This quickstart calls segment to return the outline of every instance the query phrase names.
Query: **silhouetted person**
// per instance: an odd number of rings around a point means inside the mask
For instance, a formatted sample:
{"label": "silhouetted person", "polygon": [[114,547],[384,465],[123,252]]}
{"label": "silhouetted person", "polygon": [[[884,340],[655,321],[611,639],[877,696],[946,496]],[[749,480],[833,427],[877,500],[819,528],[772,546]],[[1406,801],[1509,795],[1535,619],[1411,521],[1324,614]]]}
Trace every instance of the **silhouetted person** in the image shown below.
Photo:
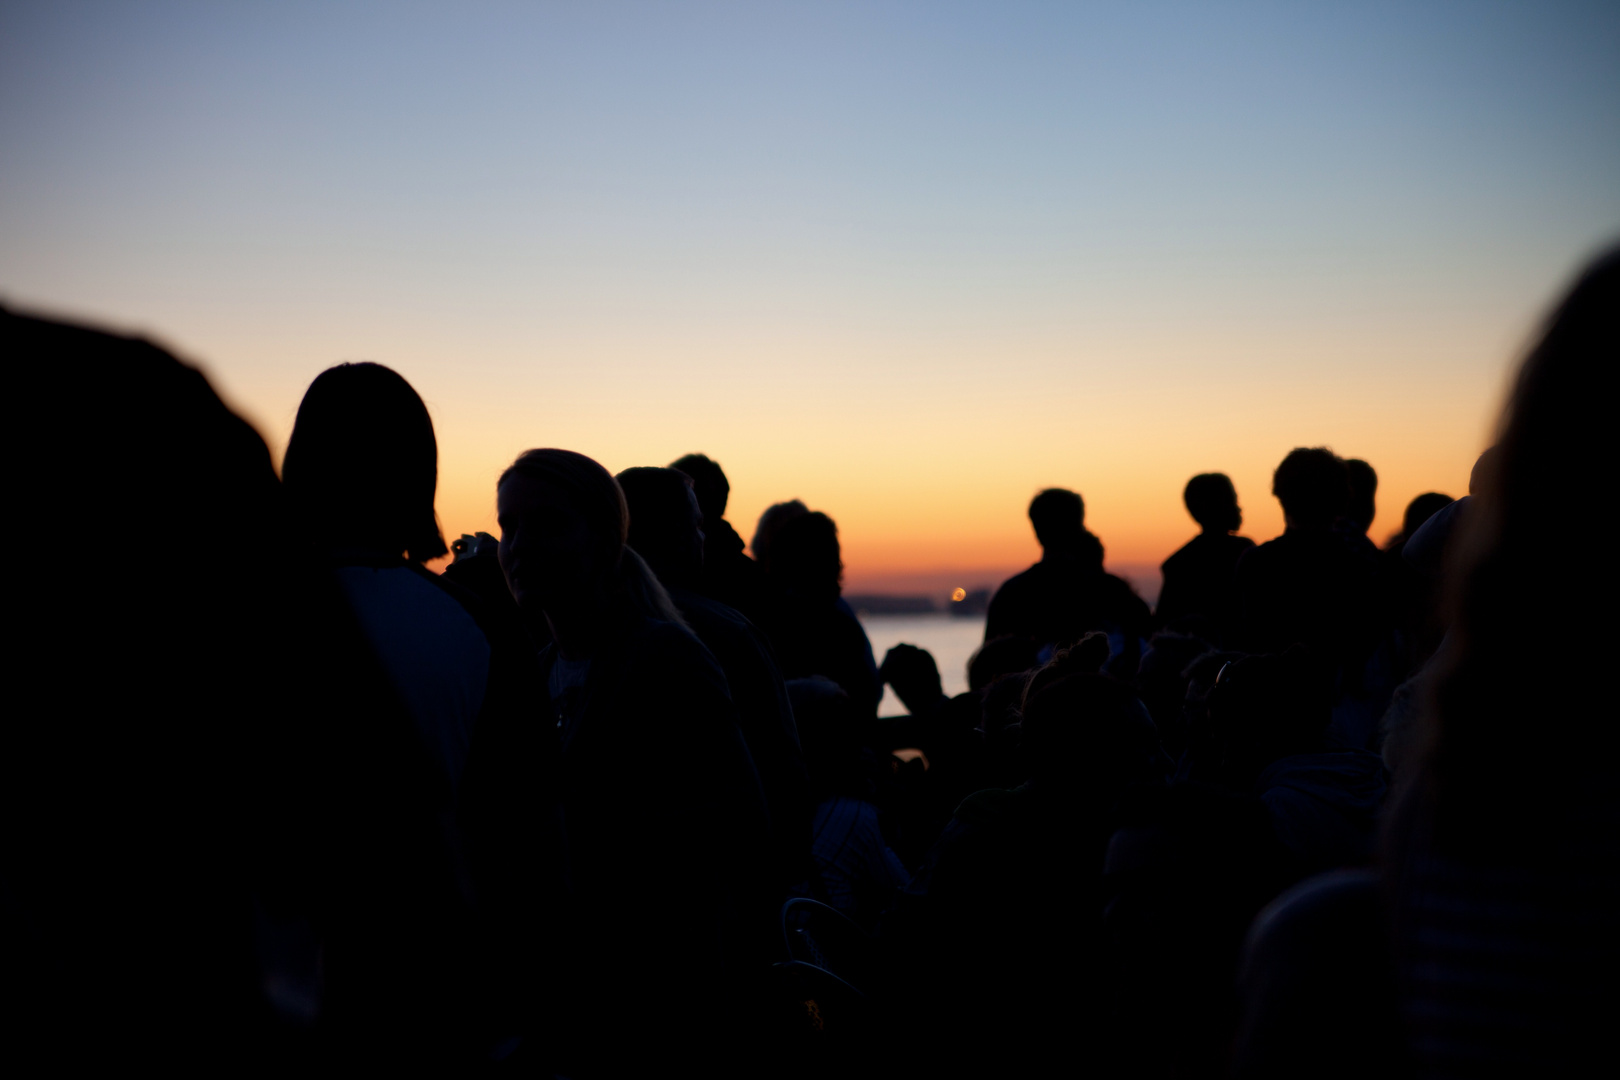
{"label": "silhouetted person", "polygon": [[883,688],[865,630],[840,595],[843,567],[836,525],[830,517],[816,510],[790,516],[775,530],[765,562],[765,602],[759,623],[771,640],[785,678],[796,679],[819,675],[830,679],[843,688],[860,714],[875,717]]}
{"label": "silhouetted person", "polygon": [[[398,1054],[403,1059],[477,1054],[474,1008],[492,1005],[472,1000],[469,985],[487,977],[466,967],[476,919],[462,882],[469,853],[457,807],[466,803],[465,778],[475,731],[488,726],[487,738],[531,727],[542,707],[532,652],[520,638],[497,627],[477,598],[421,565],[447,552],[434,513],[438,450],[429,413],[407,381],[387,367],[368,363],[334,366],[314,379],[300,406],[282,467],[286,493],[319,574],[335,582],[383,679],[382,687],[349,689],[375,698],[370,719],[337,716],[336,785],[330,828],[343,847],[334,857],[334,896],[323,963],[326,994],[323,1017],[349,1053]],[[501,864],[546,857],[551,837],[541,828],[502,845]],[[552,754],[544,744],[532,748],[532,773],[513,782],[546,787]],[[531,909],[547,897],[530,895]]]}
{"label": "silhouetted person", "polygon": [[757,563],[768,573],[771,543],[781,526],[791,519],[810,513],[809,508],[800,500],[795,499],[773,504],[763,511],[757,523],[750,545]]}
{"label": "silhouetted person", "polygon": [[[1570,513],[1605,489],[1610,469],[1611,396],[1605,389],[1620,347],[1620,255],[1612,251],[1577,282],[1519,372],[1454,549],[1448,576],[1453,621],[1421,722],[1419,749],[1390,818],[1388,877],[1396,898],[1394,921],[1404,1009],[1420,1076],[1574,1074],[1605,1054],[1620,946],[1612,915],[1620,892],[1620,854],[1613,837],[1620,806],[1613,774],[1620,738],[1613,720],[1614,575],[1594,574],[1587,588],[1566,588],[1548,577],[1554,567],[1605,567],[1612,561],[1613,529],[1600,514]],[[1551,638],[1559,642],[1556,668],[1525,661],[1525,641]]]}
{"label": "silhouetted person", "polygon": [[[294,654],[282,497],[264,441],[220,401],[204,376],[150,343],[0,311],[0,350],[8,359],[8,391],[26,406],[26,422],[9,425],[8,458],[17,463],[8,492],[19,511],[49,527],[39,549],[8,587],[7,618],[25,631],[8,646],[8,672],[16,689],[0,771],[0,1007],[5,1008],[6,1056],[19,1071],[70,1067],[104,1075],[146,1066],[192,1075],[245,1063],[290,1064],[286,1039],[318,1006],[314,948],[255,944],[257,909],[283,910],[279,851],[308,834],[288,821],[304,820],[299,802],[279,802],[285,762],[304,758],[307,746],[288,730],[304,715],[287,694]],[[283,1011],[266,992],[270,978],[281,978]],[[24,709],[23,688],[44,694]]]}
{"label": "silhouetted person", "polygon": [[1237,562],[1255,544],[1247,538],[1233,535],[1243,522],[1234,487],[1225,473],[1204,473],[1191,478],[1184,489],[1184,502],[1189,513],[1204,531],[1162,563],[1163,582],[1155,614],[1157,624],[1173,628],[1188,616],[1200,616],[1216,625],[1223,639],[1230,634],[1237,621],[1238,609],[1235,575]]}
{"label": "silhouetted person", "polygon": [[789,682],[795,714],[803,718],[804,749],[815,807],[811,848],[816,876],[811,892],[871,931],[876,928],[878,917],[892,906],[897,892],[911,877],[887,843],[868,781],[862,770],[861,720],[847,694],[833,681],[815,676]]}
{"label": "silhouetted person", "polygon": [[[1335,522],[1347,513],[1351,490],[1343,461],[1326,448],[1292,450],[1274,472],[1273,493],[1282,505],[1286,526],[1284,534],[1246,553],[1237,567],[1237,584],[1243,609],[1239,642],[1250,651],[1280,653],[1296,642],[1307,645],[1315,656],[1334,666],[1337,695],[1363,693],[1362,672],[1382,631],[1382,605],[1376,552],[1359,550],[1370,545],[1362,535],[1352,539],[1335,528]],[[1352,745],[1363,746],[1372,731],[1358,729],[1341,733]]]}
{"label": "silhouetted person", "polygon": [[[514,597],[527,618],[546,621],[554,639],[539,661],[561,745],[560,788],[572,908],[556,932],[573,953],[562,974],[558,1029],[569,1038],[559,1055],[560,1072],[638,1073],[673,1060],[720,1061],[735,1050],[742,974],[760,964],[774,895],[768,814],[722,669],[693,634],[642,559],[626,546],[629,518],[623,494],[611,475],[595,461],[569,450],[526,451],[501,475],[497,495],[501,561]],[[649,959],[648,942],[657,926],[680,943],[680,996],[706,1018],[701,1024],[667,995],[669,971]]]}
{"label": "silhouetted person", "polygon": [[1367,461],[1356,458],[1344,459],[1344,466],[1349,489],[1349,495],[1343,519],[1352,530],[1365,537],[1376,515],[1376,496],[1378,481],[1377,473]]}
{"label": "silhouetted person", "polygon": [[[1620,810],[1611,771],[1620,742],[1612,722],[1613,576],[1591,591],[1548,587],[1549,565],[1597,566],[1608,558],[1612,528],[1599,516],[1566,513],[1604,483],[1609,409],[1606,381],[1620,342],[1620,254],[1611,252],[1585,274],[1555,313],[1517,377],[1493,448],[1476,466],[1468,512],[1445,524],[1459,532],[1448,560],[1448,608],[1456,614],[1415,720],[1418,727],[1387,819],[1382,881],[1378,886],[1318,879],[1268,913],[1250,945],[1248,1010],[1240,1063],[1253,1062],[1249,1075],[1281,1075],[1273,1065],[1296,1048],[1299,1015],[1319,1015],[1338,1001],[1343,983],[1302,977],[1295,960],[1332,960],[1334,943],[1377,935],[1390,943],[1396,977],[1384,983],[1402,1023],[1362,1010],[1368,1042],[1403,1046],[1408,1056],[1381,1063],[1383,1072],[1424,1077],[1574,1075],[1605,1055],[1620,942],[1613,925],[1620,865],[1612,828]],[[1562,642],[1557,673],[1522,659],[1527,628],[1555,628]],[[1380,980],[1347,971],[1372,996]],[[1550,718],[1558,732],[1526,726],[1530,718]]]}
{"label": "silhouetted person", "polygon": [[760,584],[760,568],[746,555],[744,540],[724,517],[729,497],[729,482],[719,463],[700,453],[692,453],[679,458],[669,466],[690,477],[703,517],[704,553],[702,574],[697,587],[704,594],[751,617],[756,616]]}
{"label": "silhouetted person", "polygon": [[[1103,675],[1061,675],[1038,688],[1024,704],[1021,734],[1030,781],[1012,790],[984,790],[965,800],[905,894],[890,928],[912,980],[906,991],[917,1009],[924,1052],[939,1055],[936,1064],[966,1075],[994,1075],[1017,1063],[1045,1061],[1068,1048],[1084,1046],[1086,1059],[1096,1061],[1099,898],[1105,847],[1118,822],[1119,806],[1145,787],[1162,785],[1164,761],[1146,711],[1127,688]],[[1106,660],[1106,644],[1100,640],[1090,665]]]}
{"label": "silhouetted person", "polygon": [[1386,788],[1380,758],[1362,749],[1330,749],[1327,736],[1332,717],[1331,672],[1323,668],[1301,646],[1279,656],[1251,656],[1227,665],[1208,699],[1215,780],[1231,791],[1251,790],[1260,797],[1299,877],[1324,870],[1366,864],[1371,857],[1375,818]]}
{"label": "silhouetted person", "polygon": [[1044,555],[1040,561],[1002,584],[991,601],[987,615],[985,641],[1008,635],[1033,639],[1049,650],[1073,644],[1090,631],[1104,631],[1114,641],[1116,653],[1132,651],[1150,631],[1150,610],[1125,581],[1103,571],[1103,545],[1084,526],[1084,504],[1078,493],[1055,488],[1042,491],[1031,502],[1028,513]]}
{"label": "silhouetted person", "polygon": [[742,731],[760,776],[778,846],[779,884],[784,892],[803,883],[807,874],[811,807],[808,777],[787,689],[766,639],[743,614],[698,591],[705,551],[702,525],[704,518],[689,478],[675,469],[631,468],[616,475],[630,513],[629,545],[646,561],[693,631],[715,656],[725,674]]}

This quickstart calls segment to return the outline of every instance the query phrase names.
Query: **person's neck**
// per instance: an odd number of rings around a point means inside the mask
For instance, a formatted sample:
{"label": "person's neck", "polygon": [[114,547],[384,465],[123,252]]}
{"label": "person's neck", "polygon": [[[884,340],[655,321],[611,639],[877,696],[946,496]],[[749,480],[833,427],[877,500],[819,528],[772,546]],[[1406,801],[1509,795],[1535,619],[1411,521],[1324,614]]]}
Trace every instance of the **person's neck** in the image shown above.
{"label": "person's neck", "polygon": [[558,606],[556,610],[548,610],[545,615],[560,656],[564,659],[574,661],[589,659],[599,650],[609,631],[609,612],[605,597],[596,597],[590,602],[576,606]]}
{"label": "person's neck", "polygon": [[1285,531],[1290,533],[1307,534],[1325,534],[1331,531],[1331,523],[1305,523],[1293,516],[1285,513],[1284,517],[1285,523]]}

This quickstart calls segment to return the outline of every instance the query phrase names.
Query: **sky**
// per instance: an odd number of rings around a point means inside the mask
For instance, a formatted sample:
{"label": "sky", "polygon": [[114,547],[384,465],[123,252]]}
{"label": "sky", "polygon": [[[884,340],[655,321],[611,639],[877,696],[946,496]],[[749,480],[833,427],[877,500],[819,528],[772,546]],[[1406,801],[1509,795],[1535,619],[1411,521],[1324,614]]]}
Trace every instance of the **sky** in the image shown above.
{"label": "sky", "polygon": [[556,445],[588,453],[615,471],[704,450],[732,479],[730,518],[745,536],[768,503],[797,496],[839,521],[851,591],[983,584],[1038,557],[1024,507],[1043,486],[1080,490],[1112,565],[1140,580],[1196,530],[1179,501],[1187,477],[1219,469],[1235,480],[1251,537],[1282,530],[1269,473],[1292,446],[1321,445],[1370,461],[1381,475],[1375,540],[1396,529],[1406,501],[1428,489],[1462,495],[1514,365],[1581,263],[1620,238],[1620,6],[1612,3],[352,4],[74,3],[0,3],[0,304],[151,336],[202,370],[280,455],[304,389],[323,368],[348,359],[387,363],[415,384],[434,416],[441,451],[438,511],[447,536],[494,527],[493,481],[522,449]]}

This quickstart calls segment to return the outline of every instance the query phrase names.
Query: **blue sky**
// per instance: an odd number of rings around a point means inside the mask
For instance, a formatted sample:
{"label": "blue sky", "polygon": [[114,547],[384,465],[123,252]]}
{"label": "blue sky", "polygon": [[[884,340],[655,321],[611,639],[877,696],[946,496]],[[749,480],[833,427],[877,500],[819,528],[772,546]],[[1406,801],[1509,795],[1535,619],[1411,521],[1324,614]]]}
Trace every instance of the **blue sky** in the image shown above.
{"label": "blue sky", "polygon": [[0,4],[0,301],[154,333],[197,362],[279,448],[304,385],[332,361],[365,358],[394,364],[425,392],[446,444],[445,526],[481,525],[487,479],[525,445],[573,444],[618,469],[705,446],[728,462],[744,516],[796,493],[823,503],[871,565],[902,562],[919,521],[938,542],[923,561],[1019,559],[1029,543],[1019,509],[1037,485],[1077,485],[1132,558],[1157,562],[1185,524],[1174,498],[1189,471],[1232,471],[1256,525],[1271,527],[1264,471],[1296,441],[1327,442],[1378,464],[1393,497],[1459,484],[1487,434],[1503,377],[1541,314],[1583,259],[1620,236],[1620,4],[139,4]]}

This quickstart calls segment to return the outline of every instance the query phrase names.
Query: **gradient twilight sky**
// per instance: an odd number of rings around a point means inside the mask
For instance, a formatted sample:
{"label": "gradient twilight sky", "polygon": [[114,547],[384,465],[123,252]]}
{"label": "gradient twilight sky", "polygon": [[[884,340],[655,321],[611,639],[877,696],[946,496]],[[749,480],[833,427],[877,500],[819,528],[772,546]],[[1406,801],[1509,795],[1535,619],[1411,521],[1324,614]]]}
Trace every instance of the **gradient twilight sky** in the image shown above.
{"label": "gradient twilight sky", "polygon": [[202,368],[280,453],[305,386],[338,360],[376,359],[410,378],[433,410],[442,453],[439,510],[447,535],[493,527],[493,478],[523,448],[552,444],[591,453],[614,471],[703,449],[723,463],[734,485],[730,518],[746,536],[765,504],[797,496],[840,521],[851,588],[882,587],[903,572],[1015,568],[1038,555],[1023,509],[1041,486],[1077,488],[1114,565],[1157,563],[1195,531],[1179,500],[1190,474],[1221,469],[1235,478],[1253,537],[1281,530],[1269,472],[1291,446],[1327,444],[1380,470],[1379,541],[1419,491],[1463,493],[1512,367],[1545,311],[1585,258],[1620,236],[1620,3],[1085,4],[88,4],[0,3],[0,303],[151,334]]}

